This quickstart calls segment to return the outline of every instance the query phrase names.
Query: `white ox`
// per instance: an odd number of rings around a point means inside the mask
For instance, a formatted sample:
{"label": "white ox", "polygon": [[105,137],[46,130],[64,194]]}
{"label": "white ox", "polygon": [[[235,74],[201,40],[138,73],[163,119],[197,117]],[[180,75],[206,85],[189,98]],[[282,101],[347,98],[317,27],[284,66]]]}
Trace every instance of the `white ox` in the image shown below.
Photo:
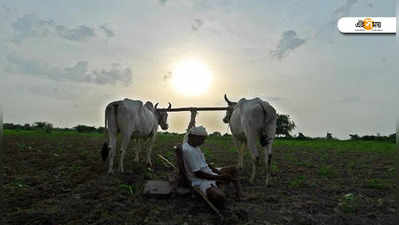
{"label": "white ox", "polygon": [[256,146],[259,140],[263,148],[264,146],[265,154],[265,160],[266,186],[268,186],[270,177],[271,170],[272,148],[272,144],[275,137],[276,128],[277,114],[274,108],[269,103],[264,101],[259,98],[249,99],[241,98],[237,104],[237,102],[231,102],[225,94],[224,99],[228,104],[226,115],[222,122],[229,123],[234,143],[239,150],[239,158],[238,167],[243,168],[243,152],[246,145],[251,155],[252,163],[252,173],[249,181],[253,184],[256,171],[256,165],[255,161],[258,161],[259,154]]}
{"label": "white ox", "polygon": [[[138,146],[136,150],[136,156],[135,161],[139,162],[139,153],[142,147],[148,146],[146,164],[152,167],[151,156],[152,146],[156,137],[158,126],[159,124],[164,131],[168,129],[167,119],[168,115],[165,109],[157,109],[158,103],[154,107],[152,103],[147,101],[144,105],[140,100],[132,100],[125,98],[124,100],[111,102],[107,106],[105,112],[105,127],[109,142],[105,142],[102,149],[102,156],[104,161],[108,160],[108,174],[113,173],[113,163],[116,149],[117,139],[117,134],[121,133],[120,161],[119,166],[120,172],[124,172],[123,164],[125,152],[131,139],[136,139]],[[170,102],[168,109],[172,108]],[[107,156],[110,151],[110,157]]]}

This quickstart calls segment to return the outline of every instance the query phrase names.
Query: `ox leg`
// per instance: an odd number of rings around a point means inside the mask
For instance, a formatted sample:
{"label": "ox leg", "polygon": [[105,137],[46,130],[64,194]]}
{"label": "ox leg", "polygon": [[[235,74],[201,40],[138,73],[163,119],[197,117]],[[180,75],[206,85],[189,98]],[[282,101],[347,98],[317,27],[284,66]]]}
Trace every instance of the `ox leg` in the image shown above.
{"label": "ox leg", "polygon": [[248,134],[247,140],[248,149],[250,153],[251,157],[252,171],[251,176],[249,181],[252,185],[254,183],[256,172],[256,160],[258,156],[258,152],[256,146],[256,135]]}
{"label": "ox leg", "polygon": [[109,139],[110,143],[109,145],[110,151],[108,157],[108,174],[112,174],[113,172],[113,165],[115,154],[116,149],[117,137],[116,135],[112,135],[110,131]]}
{"label": "ox leg", "polygon": [[154,134],[148,142],[147,158],[146,164],[148,165],[146,166],[152,167],[151,157],[152,149],[154,143],[156,138],[156,134],[155,136]]}
{"label": "ox leg", "polygon": [[271,177],[271,169],[272,151],[272,141],[270,141],[265,147],[265,168],[266,180],[265,182],[266,186],[269,186],[270,181]]}
{"label": "ox leg", "polygon": [[139,156],[141,148],[141,142],[140,138],[137,138],[136,141],[135,156],[135,160],[133,161],[138,162],[139,162]]}
{"label": "ox leg", "polygon": [[239,150],[239,168],[242,169],[244,165],[242,164],[244,164],[243,161],[244,157],[244,153],[245,145],[246,145],[244,141],[243,144],[242,142]]}
{"label": "ox leg", "polygon": [[232,138],[234,146],[237,148],[238,152],[238,159],[237,168],[241,169],[243,168],[242,157],[242,152],[243,144],[245,144],[239,141],[233,136],[233,138]]}
{"label": "ox leg", "polygon": [[251,184],[255,184],[254,183],[256,172],[256,157],[253,156],[253,154],[251,154],[251,158],[252,170],[251,176],[249,181]]}
{"label": "ox leg", "polygon": [[121,152],[119,168],[120,168],[120,172],[122,173],[124,172],[124,168],[123,164],[124,158],[126,151],[127,148],[130,141],[131,134],[125,134],[122,138],[121,146],[120,151]]}

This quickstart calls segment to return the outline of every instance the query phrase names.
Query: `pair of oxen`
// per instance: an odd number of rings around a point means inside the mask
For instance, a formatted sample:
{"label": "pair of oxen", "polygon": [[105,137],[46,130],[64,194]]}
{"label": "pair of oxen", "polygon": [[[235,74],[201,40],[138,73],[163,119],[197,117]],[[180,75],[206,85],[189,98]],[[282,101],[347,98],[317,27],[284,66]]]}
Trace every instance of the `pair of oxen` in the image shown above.
{"label": "pair of oxen", "polygon": [[[120,101],[114,101],[107,105],[105,112],[105,127],[108,134],[108,142],[104,143],[102,151],[103,160],[108,163],[108,174],[113,173],[113,165],[116,148],[117,136],[119,132],[121,136],[120,152],[121,152],[119,167],[121,172],[124,172],[123,162],[126,150],[131,139],[135,139],[137,145],[135,161],[139,162],[139,155],[140,149],[146,149],[147,156],[146,162],[148,166],[152,166],[151,157],[152,146],[156,137],[158,125],[164,130],[168,130],[167,113],[171,108],[170,102],[168,108],[164,109],[157,108],[158,102],[155,106],[150,102],[143,103],[137,100],[124,99]],[[253,184],[255,177],[256,165],[259,160],[259,154],[256,146],[259,141],[264,150],[265,154],[265,163],[266,185],[269,185],[271,171],[272,145],[275,136],[276,128],[277,114],[275,110],[269,103],[258,98],[248,99],[243,98],[236,102],[231,102],[225,94],[224,98],[228,105],[223,122],[228,123],[232,134],[234,144],[238,149],[239,154],[238,167],[243,169],[243,158],[245,146],[249,150],[251,157],[252,171],[250,181]]]}

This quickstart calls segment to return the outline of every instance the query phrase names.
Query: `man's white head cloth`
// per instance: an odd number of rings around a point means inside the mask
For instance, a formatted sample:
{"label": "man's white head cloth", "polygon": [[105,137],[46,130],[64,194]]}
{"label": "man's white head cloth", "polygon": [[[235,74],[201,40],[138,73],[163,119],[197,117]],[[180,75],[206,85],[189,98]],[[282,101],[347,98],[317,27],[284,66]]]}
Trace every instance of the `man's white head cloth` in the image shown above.
{"label": "man's white head cloth", "polygon": [[205,128],[206,127],[200,126],[195,127],[191,128],[189,133],[193,135],[202,136],[207,136],[208,134]]}

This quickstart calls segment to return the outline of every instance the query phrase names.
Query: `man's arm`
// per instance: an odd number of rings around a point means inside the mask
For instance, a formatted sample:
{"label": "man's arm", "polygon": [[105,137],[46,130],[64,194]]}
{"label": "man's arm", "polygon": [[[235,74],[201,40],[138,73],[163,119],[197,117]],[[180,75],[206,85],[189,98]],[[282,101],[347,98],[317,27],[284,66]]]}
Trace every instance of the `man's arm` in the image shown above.
{"label": "man's arm", "polygon": [[209,167],[212,171],[213,172],[220,175],[221,174],[219,170],[214,167],[210,164],[208,164]]}
{"label": "man's arm", "polygon": [[199,178],[204,179],[211,180],[226,181],[226,180],[228,181],[232,179],[229,175],[215,175],[204,172],[200,170],[195,172],[194,171],[194,175]]}

